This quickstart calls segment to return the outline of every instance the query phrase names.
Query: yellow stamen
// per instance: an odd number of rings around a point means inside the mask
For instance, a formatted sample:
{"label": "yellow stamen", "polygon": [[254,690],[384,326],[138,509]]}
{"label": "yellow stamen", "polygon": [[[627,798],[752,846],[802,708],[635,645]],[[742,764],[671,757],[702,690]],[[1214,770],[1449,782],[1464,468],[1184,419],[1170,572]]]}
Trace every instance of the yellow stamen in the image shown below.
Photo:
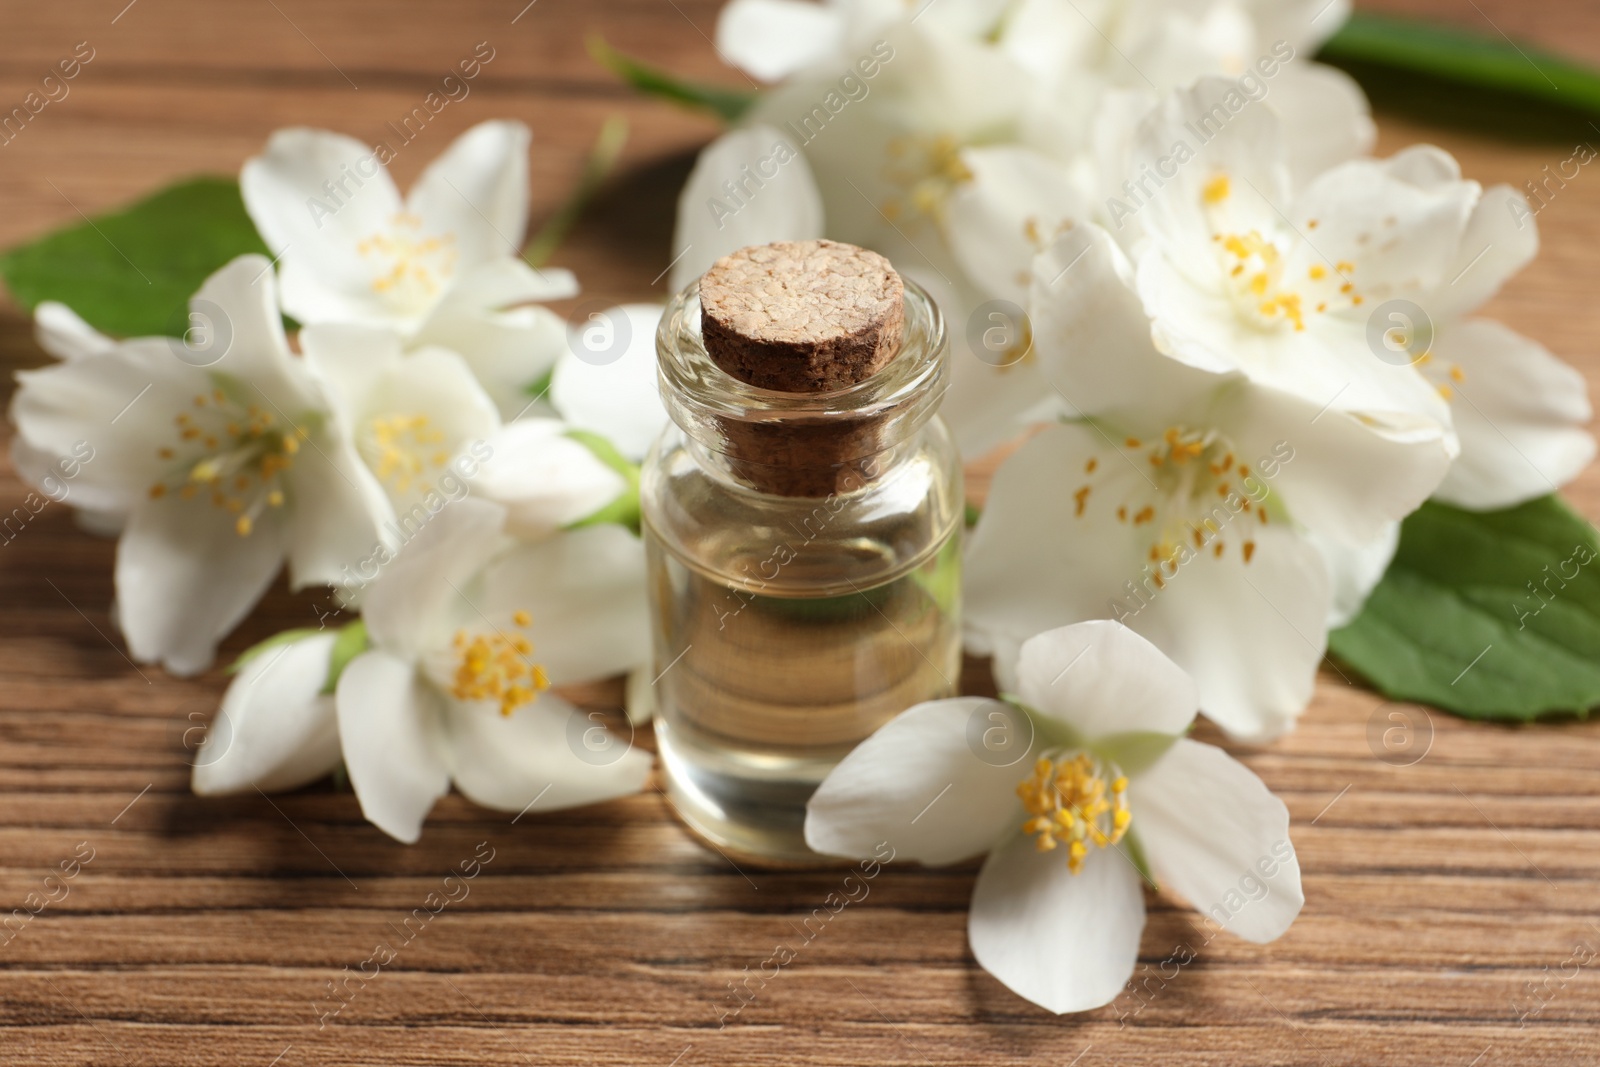
{"label": "yellow stamen", "polygon": [[1022,829],[1035,837],[1038,850],[1049,851],[1065,840],[1068,847],[1067,863],[1072,874],[1080,873],[1090,845],[1102,849],[1115,845],[1124,837],[1132,821],[1126,798],[1127,779],[1116,767],[1085,752],[1053,759],[1040,757],[1031,774],[1016,787],[1028,816]]}
{"label": "yellow stamen", "polygon": [[[519,707],[534,701],[538,693],[549,688],[549,680],[543,667],[531,661],[532,646],[530,641],[520,633],[509,635],[499,631],[489,634],[469,634],[463,630],[455,633],[452,643],[458,657],[452,680],[451,694],[461,700],[488,700],[497,702],[501,716],[508,716]],[[515,625],[522,629],[532,623],[527,611],[517,610],[512,617]]]}

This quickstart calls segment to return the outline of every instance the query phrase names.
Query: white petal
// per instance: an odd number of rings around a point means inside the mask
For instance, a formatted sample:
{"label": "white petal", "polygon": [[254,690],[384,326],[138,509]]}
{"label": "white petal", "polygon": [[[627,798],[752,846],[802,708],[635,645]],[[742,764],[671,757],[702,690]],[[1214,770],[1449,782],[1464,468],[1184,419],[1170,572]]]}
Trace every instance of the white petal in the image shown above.
{"label": "white petal", "polygon": [[626,739],[607,734],[590,741],[589,731],[603,730],[598,720],[547,692],[506,717],[489,701],[470,704],[450,702],[446,717],[451,740],[453,779],[464,796],[476,803],[496,810],[545,812],[596,803],[639,792],[649,775],[653,758],[642,749],[633,748]]}
{"label": "white petal", "polygon": [[1141,878],[1130,861],[1114,848],[1091,852],[1079,874],[1072,875],[1061,850],[1039,853],[1029,838],[1019,834],[991,854],[976,882],[968,922],[969,941],[978,963],[1018,995],[1057,1014],[1093,1009],[1115,1000],[1134,971],[1145,917]]}
{"label": "white petal", "polygon": [[381,557],[386,540],[383,524],[395,514],[376,479],[348,440],[331,440],[315,449],[302,449],[288,475],[291,514],[288,523],[288,548],[292,587],[297,589],[315,585],[352,585],[364,561]]}
{"label": "white petal", "polygon": [[60,461],[72,456],[78,472],[68,486],[74,505],[108,511],[126,511],[144,498],[165,467],[157,450],[175,443],[174,412],[186,410],[195,394],[206,390],[208,384],[198,372],[177,361],[165,341],[143,340],[125,343],[106,353],[81,357],[19,374],[9,416],[17,432],[15,445],[26,448],[33,460],[19,462],[19,472],[48,492],[45,477],[61,473]]}
{"label": "white petal", "polygon": [[1107,231],[1090,223],[1071,227],[1054,240],[1035,260],[1029,305],[1037,357],[1044,375],[1080,413],[1119,421],[1140,418],[1167,425],[1192,415],[1206,393],[1224,381],[1217,374],[1180,363],[1158,352],[1152,343],[1150,322],[1131,280],[1132,268]]}
{"label": "white petal", "polygon": [[1353,545],[1364,545],[1380,534],[1384,526],[1411,513],[1438,487],[1458,449],[1454,435],[1429,418],[1393,418],[1386,420],[1352,414],[1332,406],[1319,414],[1314,402],[1264,389],[1240,390],[1230,398],[1230,423],[1236,427],[1233,442],[1244,457],[1253,457],[1258,470],[1274,456],[1277,473],[1269,479],[1296,522],[1327,537]]}
{"label": "white petal", "polygon": [[977,457],[1013,437],[1024,426],[1073,413],[1060,393],[1045,379],[1037,346],[1029,347],[1025,311],[1014,306],[987,306],[956,270],[950,283],[929,270],[907,267],[901,270],[903,277],[921,286],[931,295],[945,319],[950,379],[939,412],[964,456]]}
{"label": "white petal", "polygon": [[251,791],[275,792],[291,790],[328,775],[339,764],[341,755],[333,694],[323,694],[335,635],[331,630],[264,651],[240,670],[227,689],[220,708],[196,754],[192,778],[193,792],[205,796]]}
{"label": "white petal", "polygon": [[567,352],[568,330],[564,320],[546,308],[529,305],[499,311],[478,309],[447,301],[436,310],[416,338],[417,343],[437,345],[460,353],[504,420],[511,420],[531,411],[542,397],[530,390],[534,383],[550,372],[560,357]]}
{"label": "white petal", "polygon": [[1031,768],[1027,751],[1032,738],[1022,737],[985,748],[985,732],[1021,730],[1026,722],[1000,702],[984,698],[966,697],[921,703],[898,716],[857,746],[831,771],[808,802],[805,831],[807,845],[819,853],[857,858],[872,858],[886,841],[896,858],[936,866],[958,862],[989,850],[1011,830],[1019,828],[1024,816],[1014,790]]}
{"label": "white petal", "polygon": [[843,29],[841,9],[803,0],[732,0],[721,10],[716,30],[716,48],[724,59],[763,81],[776,81],[832,57],[841,45]]}
{"label": "white petal", "polygon": [[440,696],[421,680],[411,663],[381,651],[369,651],[355,658],[341,674],[336,691],[339,733],[346,766],[364,816],[381,830],[400,841],[411,844],[419,839],[423,821],[437,799],[448,791],[450,780]]}
{"label": "white petal", "polygon": [[[1314,412],[1324,408],[1383,419],[1428,420],[1447,427],[1449,410],[1435,389],[1409,366],[1395,364],[1376,357],[1368,336],[1373,319],[1367,308],[1357,307],[1311,316],[1304,331],[1293,330],[1285,323],[1273,330],[1262,330],[1240,315],[1227,293],[1195,284],[1191,268],[1164,255],[1146,254],[1138,261],[1137,286],[1152,324],[1152,336],[1158,350],[1187,365],[1217,373],[1236,372],[1273,391],[1312,403]],[[1300,273],[1310,269],[1303,264],[1291,269]],[[1289,253],[1291,261],[1305,250]]]}
{"label": "white petal", "polygon": [[490,452],[472,483],[472,489],[483,497],[508,507],[508,532],[529,540],[538,540],[595,513],[624,491],[627,482],[583,445],[566,435],[567,427],[556,419],[525,419],[508,424],[486,441]]}
{"label": "white petal", "polygon": [[1086,742],[1111,734],[1135,731],[1177,735],[1188,729],[1200,704],[1194,681],[1148,640],[1118,622],[1097,620],[1059,627],[1034,636],[1021,645],[1016,671],[1019,698],[1028,706],[1069,724]]}
{"label": "white petal", "polygon": [[1135,618],[1124,620],[1158,646],[1194,679],[1199,689],[1201,712],[1238,740],[1266,741],[1288,731],[1309,703],[1314,689],[1316,672],[1326,648],[1326,625],[1331,603],[1330,581],[1322,557],[1307,540],[1279,524],[1237,533],[1256,544],[1250,563],[1244,563],[1234,531],[1224,531],[1231,542],[1220,560],[1207,553],[1191,561]]}
{"label": "white petal", "polygon": [[669,287],[676,292],[705,272],[718,258],[744,247],[777,241],[810,239],[824,235],[823,204],[805,156],[799,152],[789,135],[770,126],[758,124],[727,132],[702,151],[679,197]]}
{"label": "white petal", "polygon": [[1460,382],[1453,382],[1452,410],[1462,450],[1436,494],[1439,499],[1470,509],[1494,509],[1508,507],[1551,492],[1577,476],[1595,456],[1595,441],[1585,428],[1592,415],[1584,376],[1536,343],[1490,320],[1475,320],[1449,325],[1437,339],[1432,356],[1442,365],[1456,364],[1464,374]]}
{"label": "white petal", "polygon": [[1347,625],[1359,614],[1372,590],[1382,578],[1398,547],[1400,526],[1398,521],[1386,525],[1378,536],[1366,544],[1353,546],[1319,536],[1312,530],[1307,536],[1322,554],[1329,570],[1332,586],[1332,593],[1327,627],[1331,630]]}
{"label": "white petal", "polygon": [[1292,184],[1297,188],[1303,187],[1318,174],[1345,161],[1369,154],[1377,134],[1367,101],[1359,85],[1345,72],[1323,64],[1286,64],[1271,83],[1264,102],[1283,119],[1282,127]]}
{"label": "white petal", "polygon": [[283,310],[303,323],[330,321],[386,322],[391,316],[381,296],[372,290],[373,266],[359,252],[360,241],[374,234],[387,232],[402,206],[398,192],[371,147],[346,136],[303,128],[279,129],[269,140],[265,153],[246,162],[239,181],[247,210],[269,247],[280,256]]}
{"label": "white petal", "polygon": [[[191,329],[204,331],[189,359],[205,359],[208,372],[229,375],[259,392],[280,419],[294,420],[319,402],[309,372],[292,353],[284,333],[270,261],[259,255],[242,255],[210,275],[190,303]],[[223,350],[212,362],[215,349]]]}
{"label": "white petal", "polygon": [[1288,810],[1254,773],[1220,749],[1187,739],[1181,739],[1128,790],[1133,832],[1139,837],[1158,882],[1182,895],[1209,921],[1250,942],[1267,943],[1284,934],[1304,903],[1298,864],[1290,838]]}
{"label": "white petal", "polygon": [[374,644],[404,658],[414,658],[445,643],[463,587],[502,542],[506,513],[501,506],[469,497],[447,505],[411,535],[399,554],[386,565],[368,591],[362,611]]}
{"label": "white petal", "polygon": [[660,397],[654,336],[663,310],[658,304],[629,304],[597,313],[569,334],[569,350],[557,361],[549,391],[551,402],[571,425],[601,434],[629,459],[641,459],[669,421]]}
{"label": "white petal", "polygon": [[142,662],[160,661],[175,675],[197,674],[211,665],[217,643],[247,614],[270,585],[284,558],[284,535],[281,522],[269,511],[247,537],[236,533],[234,516],[200,498],[188,502],[170,498],[146,501],[132,510],[118,546],[115,573],[119,620],[133,659]]}
{"label": "white petal", "polygon": [[1441,326],[1475,310],[1538,253],[1539,241],[1534,215],[1522,193],[1508,186],[1496,186],[1484,191],[1472,212],[1454,259],[1443,273],[1444,285],[1422,303],[1437,325]]}
{"label": "white petal", "polygon": [[423,220],[427,227],[452,233],[459,256],[457,271],[462,273],[488,260],[516,256],[522,245],[528,215],[530,129],[520,121],[492,120],[478,124],[459,136],[448,149],[429,165],[407,195],[406,209]]}
{"label": "white petal", "polygon": [[[345,423],[352,423],[362,415],[366,400],[382,377],[401,360],[401,339],[393,331],[369,326],[345,324],[306,325],[299,335],[306,364],[316,376],[336,417]],[[346,427],[347,432],[353,433],[353,427]]]}
{"label": "white petal", "polygon": [[1378,161],[1356,160],[1331,168],[1313,181],[1285,212],[1296,227],[1317,219],[1318,227],[1296,254],[1287,258],[1285,270],[1292,276],[1303,276],[1309,264],[1348,261],[1355,269],[1344,271],[1370,308],[1393,296],[1423,295],[1450,280],[1445,275],[1459,244],[1479,193],[1473,182],[1443,182],[1413,183],[1404,170],[1392,170]]}
{"label": "white petal", "polygon": [[[1038,432],[999,466],[981,517],[969,541],[964,566],[964,607],[967,626],[985,630],[998,656],[1004,646],[1015,650],[1025,639],[1063,625],[1106,616],[1112,597],[1123,597],[1122,582],[1141,579],[1145,553],[1127,525],[1118,522],[1113,512],[1122,494],[1141,485],[1139,473],[1117,457],[1099,458],[1112,447],[1084,425],[1053,425]],[[1070,483],[1062,484],[1071,472],[1082,471],[1090,458],[1096,459],[1104,473],[1082,517],[1077,515]]]}
{"label": "white petal", "polygon": [[524,629],[533,646],[533,658],[544,667],[551,683],[557,686],[603,678],[635,668],[649,660],[650,644],[643,549],[638,539],[620,525],[604,524],[563,532],[538,543],[518,546],[486,567],[476,587],[470,616],[457,613],[462,624],[481,630],[483,616],[500,621],[523,609],[532,616],[532,624]]}
{"label": "white petal", "polygon": [[1029,270],[1040,240],[1049,240],[1061,227],[1087,215],[1085,200],[1073,185],[1066,167],[1024,146],[1005,145],[964,150],[960,159],[973,176],[952,194],[946,208],[945,230],[954,252],[970,280],[985,296],[1023,303],[1027,300]]}
{"label": "white petal", "polygon": [[[1198,267],[1216,262],[1210,223],[1201,208],[1205,186],[1219,174],[1228,175],[1237,194],[1213,210],[1226,213],[1230,229],[1241,233],[1257,227],[1265,234],[1280,225],[1272,206],[1286,204],[1289,184],[1280,120],[1270,109],[1246,104],[1236,112],[1225,106],[1228,99],[1242,100],[1236,81],[1205,76],[1188,89],[1175,92],[1140,123],[1131,151],[1129,174],[1165,173],[1172,169],[1174,145],[1181,143],[1192,148],[1195,157],[1177,167],[1175,176],[1162,185],[1157,195],[1136,206],[1140,223],[1175,260]],[[1194,130],[1217,131],[1196,147]],[[1224,121],[1214,117],[1220,108]]]}
{"label": "white petal", "polygon": [[34,308],[35,337],[42,348],[57,359],[70,360],[92,355],[103,355],[115,348],[116,342],[92,327],[66,305],[52,301],[43,301]]}

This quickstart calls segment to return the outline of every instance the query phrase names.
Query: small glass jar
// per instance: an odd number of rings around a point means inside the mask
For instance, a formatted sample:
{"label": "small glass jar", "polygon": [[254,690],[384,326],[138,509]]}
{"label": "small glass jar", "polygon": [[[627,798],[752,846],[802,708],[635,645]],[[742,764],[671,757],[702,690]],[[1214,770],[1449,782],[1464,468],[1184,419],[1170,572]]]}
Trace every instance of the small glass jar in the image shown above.
{"label": "small glass jar", "polygon": [[963,482],[959,454],[935,411],[949,380],[943,320],[927,293],[907,281],[900,349],[878,372],[852,386],[828,393],[782,393],[747,385],[717,367],[703,345],[698,282],[678,294],[667,307],[657,334],[660,387],[672,421],[644,463],[641,492],[654,635],[656,728],[668,796],[687,826],[720,848],[750,859],[781,865],[821,862],[803,843],[805,804],[828,771],[862,739],[913,704],[955,694],[961,663],[959,609]]}

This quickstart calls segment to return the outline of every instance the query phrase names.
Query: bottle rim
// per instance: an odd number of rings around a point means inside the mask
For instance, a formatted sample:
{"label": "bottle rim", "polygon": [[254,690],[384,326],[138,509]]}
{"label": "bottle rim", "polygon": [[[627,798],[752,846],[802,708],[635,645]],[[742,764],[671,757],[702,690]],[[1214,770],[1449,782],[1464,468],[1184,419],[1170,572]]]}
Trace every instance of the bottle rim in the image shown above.
{"label": "bottle rim", "polygon": [[[931,416],[947,386],[947,339],[943,315],[928,292],[908,279],[904,279],[904,329],[900,349],[882,369],[864,380],[840,389],[814,393],[789,393],[761,388],[728,375],[706,352],[702,334],[698,278],[672,297],[664,310],[656,335],[658,382],[664,403],[674,422],[697,438],[696,428],[714,422],[767,423],[845,417],[855,422],[879,418],[899,422],[897,415],[925,407]],[[926,418],[912,419],[919,426]]]}

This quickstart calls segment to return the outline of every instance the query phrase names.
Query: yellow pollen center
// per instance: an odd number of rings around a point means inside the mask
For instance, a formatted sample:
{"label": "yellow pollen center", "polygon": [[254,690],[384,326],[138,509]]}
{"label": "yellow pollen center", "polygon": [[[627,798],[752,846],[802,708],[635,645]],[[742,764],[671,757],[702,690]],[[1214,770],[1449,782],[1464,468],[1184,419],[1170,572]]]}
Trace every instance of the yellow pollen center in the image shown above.
{"label": "yellow pollen center", "polygon": [[284,474],[292,468],[301,443],[309,437],[309,430],[303,425],[285,425],[273,410],[238,400],[220,388],[193,396],[192,409],[179,412],[174,418],[177,445],[157,448],[157,457],[164,463],[169,474],[149,487],[148,495],[157,500],[172,494],[186,501],[204,493],[214,506],[234,516],[234,527],[239,536],[249,536],[264,510],[285,505]]}
{"label": "yellow pollen center", "polygon": [[1122,840],[1132,820],[1126,799],[1127,779],[1116,766],[1084,752],[1053,759],[1041,757],[1036,763],[1032,775],[1020,782],[1016,790],[1028,816],[1023,825],[1024,832],[1035,836],[1039,851],[1053,850],[1065,840],[1069,870],[1074,874],[1080,873],[1090,845],[1104,849]]}
{"label": "yellow pollen center", "polygon": [[[1223,218],[1232,190],[1229,175],[1218,173],[1202,187],[1200,198],[1212,230],[1226,289],[1240,316],[1258,328],[1268,329],[1288,325],[1298,332],[1306,328],[1307,316],[1361,305],[1363,300],[1351,279],[1357,265],[1342,260],[1330,266],[1315,262],[1305,269],[1303,280],[1298,266],[1291,277],[1287,260],[1277,241],[1255,229],[1238,232]],[[1308,219],[1306,229],[1315,229],[1317,221]]]}
{"label": "yellow pollen center", "polygon": [[[473,701],[488,700],[497,702],[501,716],[509,716],[518,708],[535,700],[539,692],[548,689],[550,684],[544,668],[531,660],[532,644],[522,632],[507,634],[503,632],[469,634],[466,630],[460,630],[453,636],[452,647],[456,657],[450,691],[456,699]],[[531,618],[525,610],[513,613],[513,623],[520,630],[531,624]]]}
{"label": "yellow pollen center", "polygon": [[890,139],[887,148],[889,160],[883,171],[884,178],[902,191],[881,205],[882,212],[890,221],[897,223],[904,218],[940,220],[948,196],[960,185],[973,179],[974,175],[960,157],[962,146],[952,135],[940,134],[932,136],[903,136]]}
{"label": "yellow pollen center", "polygon": [[443,446],[445,439],[444,433],[431,427],[427,416],[419,414],[396,414],[373,418],[368,422],[363,451],[371,463],[379,480],[389,485],[396,493],[409,493],[415,485],[423,493],[432,486],[422,480],[430,471],[444,466],[449,457]]}
{"label": "yellow pollen center", "polygon": [[375,273],[371,286],[375,292],[403,303],[425,300],[436,296],[454,272],[459,255],[455,235],[425,236],[421,233],[422,219],[403,211],[395,216],[388,231],[371,235],[358,243],[357,250],[361,257],[375,261]]}
{"label": "yellow pollen center", "polygon": [[1263,480],[1256,478],[1249,466],[1238,462],[1230,444],[1218,433],[1173,425],[1151,442],[1128,436],[1123,442],[1124,456],[1140,468],[1142,477],[1120,481],[1124,494],[1105,501],[1095,495],[1096,484],[1104,478],[1119,477],[1128,470],[1128,462],[1103,464],[1092,458],[1085,466],[1086,481],[1071,494],[1075,516],[1081,518],[1096,504],[1114,505],[1117,522],[1136,528],[1149,527],[1147,579],[1157,588],[1163,587],[1180,566],[1202,549],[1211,548],[1214,559],[1224,556],[1224,544],[1238,537],[1240,555],[1247,564],[1253,558],[1255,547],[1250,528],[1239,523],[1253,511],[1260,524],[1268,524]]}

